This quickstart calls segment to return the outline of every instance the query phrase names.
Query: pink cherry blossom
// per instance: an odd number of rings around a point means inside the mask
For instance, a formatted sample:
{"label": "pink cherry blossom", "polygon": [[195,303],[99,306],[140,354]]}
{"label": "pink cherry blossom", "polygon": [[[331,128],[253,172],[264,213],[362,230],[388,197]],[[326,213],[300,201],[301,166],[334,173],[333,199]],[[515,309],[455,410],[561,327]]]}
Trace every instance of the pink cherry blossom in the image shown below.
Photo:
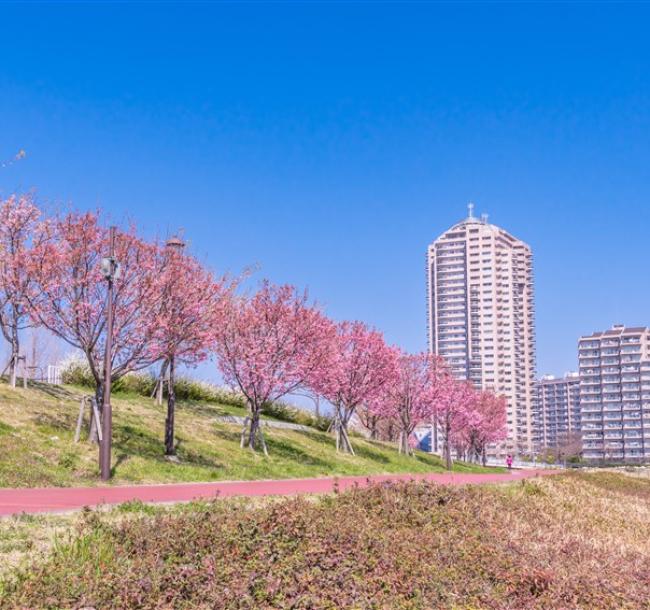
{"label": "pink cherry blossom", "polygon": [[383,388],[395,378],[397,354],[395,349],[387,346],[380,332],[371,329],[361,322],[342,322],[337,325],[336,332],[330,346],[328,366],[317,370],[319,374],[311,378],[310,383],[313,390],[331,402],[335,410],[334,428],[336,435],[337,449],[354,454],[348,435],[348,424],[359,406],[369,404],[377,400]]}
{"label": "pink cherry blossom", "polygon": [[248,403],[250,417],[242,433],[242,444],[254,450],[260,441],[266,454],[266,445],[259,423],[262,406],[267,402],[277,400],[304,385],[308,379],[322,375],[321,370],[328,361],[333,330],[331,322],[316,308],[308,303],[307,294],[301,294],[292,286],[274,286],[266,281],[252,298],[234,297],[227,302],[222,321],[214,327],[215,346],[218,366],[226,381],[232,388],[242,392]]}
{"label": "pink cherry blossom", "polygon": [[444,390],[440,392],[436,405],[436,424],[442,436],[443,444],[443,452],[447,469],[452,470],[452,448],[454,441],[462,435],[465,427],[475,417],[474,410],[474,404],[477,394],[469,381],[454,379],[450,373],[446,373],[441,381]]}
{"label": "pink cherry blossom", "polygon": [[411,435],[418,424],[432,421],[436,415],[438,403],[447,389],[446,368],[443,362],[439,357],[427,353],[409,354],[403,352],[398,355],[394,378],[384,385],[383,390],[372,404],[371,411],[380,416],[395,421],[400,431],[399,447],[400,453],[412,454]]}
{"label": "pink cherry blossom", "polygon": [[33,229],[41,214],[30,195],[13,195],[0,203],[0,331],[11,346],[11,353],[9,365],[11,383],[15,386],[18,360],[20,353],[20,331],[30,326],[26,297],[29,284],[29,276],[26,269],[26,260],[28,255]]}
{"label": "pink cherry blossom", "polygon": [[495,395],[490,389],[475,393],[475,398],[472,402],[472,408],[464,413],[463,420],[458,430],[454,432],[455,442],[470,459],[480,460],[485,464],[486,458],[486,449],[489,444],[504,440],[507,436],[506,417],[506,397]]}
{"label": "pink cherry blossom", "polygon": [[158,254],[163,260],[158,264],[162,269],[161,281],[162,297],[153,319],[152,351],[163,358],[162,371],[168,373],[167,415],[165,429],[165,455],[175,455],[174,432],[175,408],[175,372],[178,365],[193,366],[208,358],[213,345],[214,329],[222,323],[226,302],[234,287],[234,282],[221,278],[217,279],[195,258],[172,247],[159,248]]}
{"label": "pink cherry blossom", "polygon": [[[32,318],[70,345],[81,350],[86,357],[96,384],[97,403],[102,404],[103,361],[106,332],[107,284],[100,269],[101,259],[109,254],[109,230],[101,221],[100,213],[73,213],[56,216],[39,224],[35,231],[34,242],[28,261],[28,270],[30,277],[29,305]],[[120,266],[120,274],[114,283],[114,324],[111,356],[113,381],[132,371],[144,369],[160,358],[159,345],[154,340],[154,323],[162,295],[163,276],[160,256],[155,245],[146,243],[137,237],[133,228],[116,232],[116,259]]]}

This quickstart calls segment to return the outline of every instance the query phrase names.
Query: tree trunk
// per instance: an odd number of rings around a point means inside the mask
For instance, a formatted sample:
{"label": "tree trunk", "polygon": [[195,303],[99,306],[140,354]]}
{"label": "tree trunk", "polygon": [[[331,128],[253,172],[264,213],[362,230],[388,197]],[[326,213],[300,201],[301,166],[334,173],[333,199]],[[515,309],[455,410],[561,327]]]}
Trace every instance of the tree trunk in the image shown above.
{"label": "tree trunk", "polygon": [[249,402],[250,416],[247,417],[242,432],[242,440],[241,447],[247,447],[253,451],[257,450],[258,444],[258,440],[261,445],[265,455],[269,455],[266,444],[262,431],[260,423],[260,408],[251,402]]}
{"label": "tree trunk", "polygon": [[10,368],[10,386],[15,389],[16,388],[17,366],[17,358],[12,348],[12,352]]}
{"label": "tree trunk", "polygon": [[451,440],[450,437],[451,433],[450,426],[446,425],[445,429],[444,450],[445,464],[447,470],[452,470]]}
{"label": "tree trunk", "polygon": [[369,425],[370,439],[373,440],[377,440],[378,436],[378,418],[375,416],[370,416],[369,421]]}
{"label": "tree trunk", "polygon": [[156,404],[162,405],[163,400],[164,384],[164,380],[167,370],[168,364],[169,364],[168,360],[164,360],[162,364],[159,376],[155,387],[154,392],[152,397],[156,397]]}
{"label": "tree trunk", "polygon": [[345,425],[342,425],[339,430],[341,435],[340,443],[340,447],[343,452],[348,454],[355,455],[355,453],[350,441],[347,429]]}
{"label": "tree trunk", "polygon": [[482,464],[485,468],[487,461],[486,450],[485,445],[482,448],[481,454],[482,460]]}
{"label": "tree trunk", "polygon": [[[169,374],[168,389],[167,412],[167,416],[165,424],[165,455],[170,456],[176,455],[174,440],[175,399],[174,379],[175,367],[174,357],[172,355],[169,359]],[[162,374],[161,376],[161,387],[162,385]]]}
{"label": "tree trunk", "polygon": [[248,442],[247,445],[251,450],[255,451],[257,448],[257,434],[259,426],[259,414],[256,409],[252,410],[249,428]]}
{"label": "tree trunk", "polygon": [[11,366],[10,373],[11,387],[16,388],[16,383],[18,371],[19,342],[17,323],[13,322],[11,330]]}
{"label": "tree trunk", "polygon": [[335,427],[337,451],[339,451],[353,455],[355,454],[350,441],[347,428],[348,419],[341,413],[341,409],[337,405],[336,412],[336,416]]}
{"label": "tree trunk", "polygon": [[409,435],[405,430],[400,431],[399,453],[403,453],[406,455],[412,455],[411,448],[408,441]]}

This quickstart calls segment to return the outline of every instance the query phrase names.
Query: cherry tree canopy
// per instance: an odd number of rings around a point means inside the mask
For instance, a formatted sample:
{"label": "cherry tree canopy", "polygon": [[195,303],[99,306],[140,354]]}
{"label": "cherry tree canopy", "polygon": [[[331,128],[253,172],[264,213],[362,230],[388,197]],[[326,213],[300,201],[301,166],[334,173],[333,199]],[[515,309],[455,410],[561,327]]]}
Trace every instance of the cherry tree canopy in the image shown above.
{"label": "cherry tree canopy", "polygon": [[333,404],[335,409],[335,429],[338,449],[354,454],[347,431],[348,425],[357,408],[363,404],[369,405],[378,399],[384,387],[395,379],[397,355],[396,349],[387,346],[381,333],[368,328],[363,322],[339,322],[334,340],[330,343],[331,351],[328,366],[317,369],[318,375],[312,377],[310,382],[313,389]]}
{"label": "cherry tree canopy", "polygon": [[459,444],[478,461],[480,459],[485,463],[486,456],[485,451],[488,444],[504,440],[507,436],[506,420],[507,416],[506,408],[507,404],[504,396],[497,396],[491,391],[485,390],[475,394],[475,398],[472,403],[472,408],[463,413],[461,423],[458,430],[454,432]]}
{"label": "cherry tree canopy", "polygon": [[447,468],[451,469],[452,465],[451,448],[455,439],[460,438],[469,422],[475,417],[474,406],[477,396],[476,392],[469,381],[457,380],[452,377],[450,373],[446,373],[443,382],[445,390],[438,396],[436,407],[436,417],[438,428],[442,434],[444,445],[444,454]]}
{"label": "cherry tree canopy", "polygon": [[392,419],[399,425],[400,434],[399,451],[408,454],[413,453],[409,440],[416,426],[421,423],[433,421],[438,403],[442,398],[444,392],[448,390],[446,371],[442,360],[437,356],[424,352],[416,354],[409,354],[402,352],[398,356],[394,379],[384,385],[383,390],[373,404],[372,410],[383,418]]}
{"label": "cherry tree canopy", "polygon": [[29,285],[29,276],[27,272],[27,258],[33,231],[41,213],[29,195],[13,195],[0,203],[0,331],[11,346],[11,355],[9,364],[11,383],[15,385],[17,363],[20,352],[20,331],[30,325],[26,298]]}
{"label": "cherry tree canopy", "polygon": [[174,430],[175,408],[175,372],[178,365],[194,366],[208,357],[214,342],[214,331],[222,322],[226,300],[230,295],[233,285],[224,278],[217,279],[195,258],[172,246],[166,246],[160,253],[163,259],[159,265],[162,269],[161,286],[163,294],[153,320],[152,348],[154,353],[160,354],[163,360],[160,383],[164,374],[168,374],[167,414],[165,428],[165,455],[175,455]]}
{"label": "cherry tree canopy", "polygon": [[[31,280],[29,297],[31,314],[35,320],[72,346],[84,352],[96,383],[97,400],[101,405],[102,367],[106,337],[107,283],[101,272],[101,260],[109,253],[109,229],[102,224],[98,213],[71,213],[44,221],[36,229],[34,247],[30,254],[28,268]],[[162,295],[162,258],[156,245],[146,243],[137,237],[133,229],[117,232],[116,243],[116,259],[120,266],[120,276],[115,280],[113,293],[114,321],[111,356],[112,364],[112,379],[116,380],[128,372],[146,368],[160,358],[159,342],[154,341],[154,323]]]}
{"label": "cherry tree canopy", "polygon": [[[308,379],[322,376],[321,369],[326,368],[334,334],[331,322],[317,309],[309,304],[307,295],[298,293],[293,286],[274,286],[265,281],[258,292],[250,299],[237,297],[230,300],[225,310],[222,324],[214,328],[217,362],[226,382],[233,388],[242,392],[247,400],[250,412],[250,420],[242,433],[242,443],[255,450],[258,436],[266,453],[266,445],[258,423],[262,406],[267,402],[277,400],[304,385]],[[247,440],[243,437],[248,430]]]}

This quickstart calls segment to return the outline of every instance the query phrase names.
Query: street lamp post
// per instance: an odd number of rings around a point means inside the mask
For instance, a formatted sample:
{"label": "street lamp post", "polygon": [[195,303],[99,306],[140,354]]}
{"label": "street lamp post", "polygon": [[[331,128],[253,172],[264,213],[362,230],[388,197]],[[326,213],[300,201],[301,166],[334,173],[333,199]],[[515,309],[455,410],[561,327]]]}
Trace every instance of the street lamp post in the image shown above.
{"label": "street lamp post", "polygon": [[173,236],[166,241],[166,247],[174,251],[178,252],[182,251],[185,246],[185,242],[177,236]]}
{"label": "street lamp post", "polygon": [[[175,358],[172,352],[168,357],[167,363],[168,367],[168,394],[167,415],[165,423],[165,455],[169,458],[175,457],[174,436],[175,402]],[[166,242],[166,246],[169,252],[175,253],[177,256],[184,249],[185,243],[177,236],[173,236]],[[166,286],[167,300],[170,288],[171,290],[171,285]],[[162,378],[162,370],[161,373],[161,384],[163,383]],[[172,280],[174,279],[172,274]]]}
{"label": "street lamp post", "polygon": [[119,265],[115,259],[115,238],[116,228],[112,226],[109,233],[110,248],[108,257],[102,259],[101,267],[103,275],[107,282],[107,311],[106,336],[104,362],[104,380],[102,414],[102,440],[100,444],[100,453],[99,460],[101,479],[105,481],[109,480],[111,476],[112,424],[111,388],[112,364],[112,344],[114,304],[113,295],[114,281],[119,275]]}

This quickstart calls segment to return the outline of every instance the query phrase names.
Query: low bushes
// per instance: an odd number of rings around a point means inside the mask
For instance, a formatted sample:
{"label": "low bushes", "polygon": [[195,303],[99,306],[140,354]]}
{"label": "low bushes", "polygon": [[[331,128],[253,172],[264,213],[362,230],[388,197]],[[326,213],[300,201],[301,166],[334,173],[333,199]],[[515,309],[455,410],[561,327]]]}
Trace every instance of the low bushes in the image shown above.
{"label": "low bushes", "polygon": [[323,416],[318,417],[308,412],[284,403],[277,402],[273,403],[266,403],[262,408],[262,414],[284,421],[312,427],[319,430],[324,431],[328,430],[332,421],[331,417]]}
{"label": "low bushes", "polygon": [[[193,379],[188,377],[178,376],[175,383],[176,399],[181,400],[187,400],[211,402],[246,409],[246,400],[242,395],[225,388],[206,382]],[[308,412],[284,403],[277,402],[265,404],[262,409],[263,414],[276,419],[289,422],[313,427],[325,432],[330,426],[331,418],[323,416],[318,417]],[[74,385],[82,387],[94,388],[95,383],[86,360],[73,355],[64,360],[61,365],[62,380],[64,384]],[[114,392],[125,392],[148,397],[152,395],[156,382],[156,376],[149,371],[128,374],[116,381],[113,386]]]}
{"label": "low bushes", "polygon": [[269,609],[274,608],[317,609],[530,609],[535,608],[634,609],[647,608],[650,597],[650,541],[648,525],[650,482],[633,481],[630,487],[623,475],[564,475],[502,488],[448,488],[425,484],[377,485],[314,501],[298,499],[252,504],[230,501],[112,523],[92,512],[68,543],[60,545],[48,561],[29,569],[7,588],[4,607],[40,607]]}
{"label": "low bushes", "polygon": [[[182,400],[191,400],[221,403],[244,408],[246,403],[242,396],[227,389],[206,382],[195,380],[187,377],[177,376],[175,384],[176,398]],[[72,355],[63,361],[61,365],[62,383],[84,387],[93,388],[95,383],[89,367],[85,359]],[[126,392],[144,396],[152,396],[156,383],[156,376],[150,370],[128,374],[113,383],[114,392]]]}

